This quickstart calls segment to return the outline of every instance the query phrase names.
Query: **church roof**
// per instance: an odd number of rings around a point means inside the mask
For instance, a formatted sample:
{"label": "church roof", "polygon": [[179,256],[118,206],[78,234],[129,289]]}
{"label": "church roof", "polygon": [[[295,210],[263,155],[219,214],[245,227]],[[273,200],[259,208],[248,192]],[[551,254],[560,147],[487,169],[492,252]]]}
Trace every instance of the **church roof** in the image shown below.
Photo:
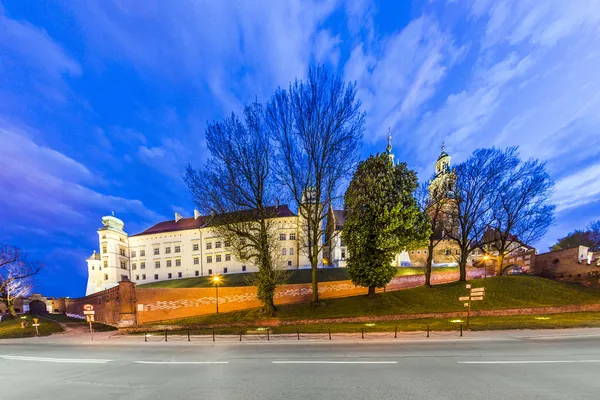
{"label": "church roof", "polygon": [[[226,220],[228,216],[233,216],[234,213],[225,213],[212,216],[201,216],[197,218],[182,218],[177,221],[175,220],[171,220],[160,222],[142,232],[130,236],[130,237],[154,234],[177,231],[203,228],[218,225],[220,221]],[[274,218],[279,218],[297,216],[289,208],[287,205],[275,206],[267,207],[267,212],[275,214]],[[246,210],[236,213],[247,213],[250,218],[253,210]]]}
{"label": "church roof", "polygon": [[444,151],[443,150],[437,160],[439,161],[441,159],[445,157],[448,157],[449,156],[447,152]]}

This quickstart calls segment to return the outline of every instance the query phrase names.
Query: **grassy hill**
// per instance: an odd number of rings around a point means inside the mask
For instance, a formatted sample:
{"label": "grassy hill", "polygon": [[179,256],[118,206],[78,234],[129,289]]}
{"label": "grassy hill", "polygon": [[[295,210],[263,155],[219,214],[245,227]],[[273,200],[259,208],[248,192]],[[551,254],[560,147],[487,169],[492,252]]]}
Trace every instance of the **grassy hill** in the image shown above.
{"label": "grassy hill", "polygon": [[[276,318],[286,320],[345,317],[432,313],[433,312],[464,311],[463,303],[458,301],[458,297],[468,295],[464,283],[455,282],[436,286],[430,289],[423,287],[379,294],[373,299],[363,296],[359,296],[326,300],[322,307],[312,308],[307,303],[278,306]],[[470,281],[474,287],[486,287],[485,300],[473,303],[473,309],[493,309],[553,306],[600,303],[600,293],[599,289],[587,288],[558,282],[542,278],[523,276],[504,276]],[[196,324],[226,322],[246,322],[259,321],[264,318],[258,309],[251,309],[242,311],[195,317],[170,322],[181,324]]]}
{"label": "grassy hill", "polygon": [[[0,339],[32,337],[36,335],[35,327],[32,326],[34,316],[30,315],[26,315],[15,319],[11,319],[0,322]],[[42,336],[46,336],[64,331],[59,324],[53,321],[41,320],[40,318],[39,335]],[[25,328],[21,327],[21,321],[27,321],[29,325]]]}
{"label": "grassy hill", "polygon": [[[178,279],[150,283],[137,286],[144,288],[193,288],[212,287],[213,283],[210,276],[202,277]],[[222,275],[220,286],[227,286],[231,287],[242,286],[250,286],[255,273],[240,273],[238,274],[232,274]],[[347,268],[318,269],[318,278],[320,282],[326,282],[350,279]],[[310,269],[304,269],[291,271],[286,283],[293,284],[310,283],[312,278]],[[397,269],[397,275],[410,275],[423,274],[423,268],[403,267]],[[434,269],[434,273],[441,272],[456,271],[457,268],[440,267]]]}

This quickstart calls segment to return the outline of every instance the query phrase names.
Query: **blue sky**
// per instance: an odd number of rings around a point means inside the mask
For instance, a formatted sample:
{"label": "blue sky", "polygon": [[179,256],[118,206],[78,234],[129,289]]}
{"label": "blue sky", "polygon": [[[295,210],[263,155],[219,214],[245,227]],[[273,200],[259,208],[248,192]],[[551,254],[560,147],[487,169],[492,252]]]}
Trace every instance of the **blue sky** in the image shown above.
{"label": "blue sky", "polygon": [[543,159],[556,183],[557,222],[538,246],[544,250],[559,237],[600,217],[600,2],[596,0],[372,1],[131,1],[27,2],[13,0],[0,2],[0,241],[20,246],[47,266],[36,282],[37,290],[49,295],[83,295],[87,276],[85,259],[99,246],[96,232],[102,217],[112,211],[125,221],[127,232],[135,233],[178,212],[190,217],[194,206],[180,175],[188,161],[199,166],[207,156],[203,132],[207,122],[238,110],[255,98],[266,101],[275,88],[305,74],[310,63],[321,62],[349,80],[355,81],[368,119],[362,155],[384,150],[388,127],[392,127],[394,152],[425,180],[431,173],[442,140],[456,163],[462,161],[477,147],[519,145],[523,156]]}

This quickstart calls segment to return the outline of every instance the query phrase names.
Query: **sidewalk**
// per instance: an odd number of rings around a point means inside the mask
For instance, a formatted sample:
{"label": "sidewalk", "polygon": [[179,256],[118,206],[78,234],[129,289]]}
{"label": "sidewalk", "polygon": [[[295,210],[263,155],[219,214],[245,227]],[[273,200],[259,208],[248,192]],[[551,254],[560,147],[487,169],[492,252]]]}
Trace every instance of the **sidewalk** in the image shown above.
{"label": "sidewalk", "polygon": [[273,335],[242,335],[242,342],[239,335],[216,335],[213,342],[213,335],[191,335],[189,343],[187,335],[168,334],[166,343],[163,334],[156,333],[148,336],[140,335],[117,335],[115,331],[94,333],[93,342],[89,333],[56,334],[51,336],[14,339],[5,339],[0,342],[0,347],[5,344],[24,344],[28,343],[66,345],[144,345],[148,346],[165,345],[203,345],[234,344],[244,345],[251,344],[305,344],[309,343],[320,344],[353,343],[378,343],[440,342],[477,341],[548,340],[556,340],[574,338],[600,338],[600,328],[574,328],[572,329],[515,330],[501,331],[480,331],[472,332],[464,330],[462,338],[458,332],[431,332],[429,339],[424,332],[398,332],[396,339],[393,333],[365,333],[364,338],[359,334],[350,334],[342,333],[332,334],[330,340],[328,334],[300,334],[300,341],[295,334]]}

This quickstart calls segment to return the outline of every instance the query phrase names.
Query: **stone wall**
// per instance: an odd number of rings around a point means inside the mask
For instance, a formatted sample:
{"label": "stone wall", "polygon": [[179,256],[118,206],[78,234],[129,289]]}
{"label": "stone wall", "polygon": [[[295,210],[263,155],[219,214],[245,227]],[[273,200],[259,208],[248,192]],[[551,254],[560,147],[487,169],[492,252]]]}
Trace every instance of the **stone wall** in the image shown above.
{"label": "stone wall", "polygon": [[536,274],[542,276],[553,279],[571,281],[579,281],[588,278],[592,278],[600,276],[600,268],[594,263],[588,264],[586,259],[580,261],[581,250],[578,246],[573,248],[557,251],[553,251],[546,253],[536,255],[535,259],[534,270]]}

